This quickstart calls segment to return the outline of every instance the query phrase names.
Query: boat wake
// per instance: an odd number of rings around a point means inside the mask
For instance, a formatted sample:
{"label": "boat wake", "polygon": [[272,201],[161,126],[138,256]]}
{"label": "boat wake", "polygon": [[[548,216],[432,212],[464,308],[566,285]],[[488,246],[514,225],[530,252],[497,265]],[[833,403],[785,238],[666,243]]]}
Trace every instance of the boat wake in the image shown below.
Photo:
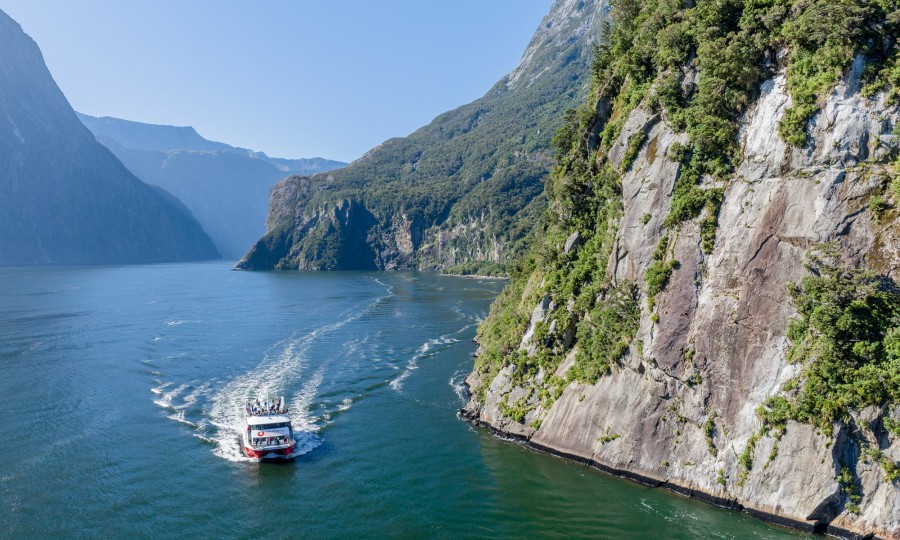
{"label": "boat wake", "polygon": [[165,326],[170,327],[177,326],[188,323],[197,323],[202,322],[199,320],[169,320],[164,323]]}
{"label": "boat wake", "polygon": [[[247,457],[242,450],[240,436],[245,426],[244,407],[249,399],[288,394],[289,414],[294,431],[295,451],[286,458],[294,458],[308,453],[323,443],[318,431],[331,415],[325,405],[315,403],[331,359],[323,358],[320,364],[310,365],[310,348],[320,340],[366,315],[378,304],[393,294],[391,287],[385,286],[385,293],[363,305],[345,311],[336,322],[318,327],[311,331],[299,332],[270,346],[256,367],[228,381],[218,379],[201,383],[194,382],[181,384],[155,379],[157,385],[151,389],[155,404],[169,411],[168,418],[192,428],[194,436],[212,445],[214,454],[230,461],[256,462],[260,460]],[[345,399],[336,405],[334,412],[348,410],[353,400]],[[299,381],[303,383],[295,390],[291,389]],[[319,415],[313,414],[314,408]]]}
{"label": "boat wake", "polygon": [[467,401],[468,391],[465,385],[465,380],[468,375],[468,371],[456,370],[449,380],[448,383],[456,395],[461,406],[466,404]]}
{"label": "boat wake", "polygon": [[429,340],[424,343],[417,349],[415,354],[410,358],[400,374],[389,383],[391,388],[401,394],[406,380],[414,370],[418,369],[419,365],[419,361],[436,355],[445,350],[454,344],[461,341],[460,335],[463,334],[477,324],[473,322],[468,324],[454,331]]}

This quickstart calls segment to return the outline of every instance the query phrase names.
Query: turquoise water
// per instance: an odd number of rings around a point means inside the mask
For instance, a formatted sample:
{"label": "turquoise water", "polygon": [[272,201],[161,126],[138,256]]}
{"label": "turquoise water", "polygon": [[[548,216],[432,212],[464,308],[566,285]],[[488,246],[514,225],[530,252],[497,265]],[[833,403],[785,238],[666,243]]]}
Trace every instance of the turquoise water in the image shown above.
{"label": "turquoise water", "polygon": [[[228,263],[213,263],[72,269],[0,269],[0,498],[0,537],[187,537],[293,538],[426,537],[781,538],[797,534],[657,489],[640,486],[500,439],[455,417],[463,402],[461,382],[471,367],[475,329],[504,282],[414,273],[251,273],[230,271]],[[301,455],[287,464],[252,463],[242,457],[238,441],[243,397],[263,393],[287,397]]]}

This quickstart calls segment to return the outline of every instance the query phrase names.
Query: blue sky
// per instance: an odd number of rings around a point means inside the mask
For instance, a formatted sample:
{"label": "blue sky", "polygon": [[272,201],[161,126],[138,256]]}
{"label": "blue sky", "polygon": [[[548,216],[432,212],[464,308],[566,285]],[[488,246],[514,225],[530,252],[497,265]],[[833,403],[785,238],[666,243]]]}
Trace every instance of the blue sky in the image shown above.
{"label": "blue sky", "polygon": [[248,2],[213,0],[0,0],[0,8],[16,19],[39,44],[51,73],[74,107],[82,112],[161,124],[192,125],[207,138],[266,152],[276,157],[325,157],[350,161],[389,137],[407,135],[439,114],[483,95],[501,76],[515,66],[542,17],[549,11],[551,0],[320,0]]}

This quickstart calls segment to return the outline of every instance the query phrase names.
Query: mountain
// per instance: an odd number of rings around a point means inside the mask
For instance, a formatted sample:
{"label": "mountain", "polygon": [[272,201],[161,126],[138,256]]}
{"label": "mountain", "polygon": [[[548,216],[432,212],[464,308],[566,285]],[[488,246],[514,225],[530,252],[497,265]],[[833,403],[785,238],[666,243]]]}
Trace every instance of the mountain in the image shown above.
{"label": "mountain", "polygon": [[518,66],[498,82],[483,98],[444,114],[407,137],[388,140],[347,167],[319,175],[288,177],[273,188],[265,235],[236,266],[243,269],[442,269],[465,264],[470,268],[498,267],[520,253],[547,200],[540,195],[553,159],[549,144],[566,110],[579,104],[586,96],[593,42],[606,18],[607,4],[599,0],[557,0],[533,37]]}
{"label": "mountain", "polygon": [[79,113],[79,118],[94,134],[129,170],[145,182],[162,187],[177,196],[192,212],[213,240],[224,257],[238,259],[264,233],[270,188],[287,174],[312,174],[340,167],[347,164],[322,158],[294,159],[272,158],[263,153],[208,140],[199,135],[192,127],[160,126],[107,117],[99,118]]}
{"label": "mountain", "polygon": [[900,14],[895,3],[788,0],[765,2],[648,2],[617,0],[611,30],[594,63],[592,94],[556,135],[558,162],[546,188],[549,204],[530,252],[515,265],[511,280],[479,329],[476,367],[466,380],[472,397],[464,412],[468,418],[543,449],[608,471],[803,529],[852,538],[900,538],[900,231],[900,57],[897,40]]}
{"label": "mountain", "polygon": [[46,68],[39,48],[8,15],[0,11],[0,265],[141,263],[219,258],[216,248],[191,214],[170,195],[137,179],[83,126]]}

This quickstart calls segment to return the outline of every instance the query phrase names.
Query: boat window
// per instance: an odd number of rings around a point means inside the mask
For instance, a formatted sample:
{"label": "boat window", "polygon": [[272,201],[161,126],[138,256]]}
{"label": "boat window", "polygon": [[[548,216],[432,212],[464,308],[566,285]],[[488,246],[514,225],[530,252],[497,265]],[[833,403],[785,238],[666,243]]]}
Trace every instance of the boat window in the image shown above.
{"label": "boat window", "polygon": [[260,424],[256,425],[252,425],[252,429],[257,430],[263,430],[274,429],[278,428],[289,427],[290,424],[287,422],[280,422],[282,423]]}

